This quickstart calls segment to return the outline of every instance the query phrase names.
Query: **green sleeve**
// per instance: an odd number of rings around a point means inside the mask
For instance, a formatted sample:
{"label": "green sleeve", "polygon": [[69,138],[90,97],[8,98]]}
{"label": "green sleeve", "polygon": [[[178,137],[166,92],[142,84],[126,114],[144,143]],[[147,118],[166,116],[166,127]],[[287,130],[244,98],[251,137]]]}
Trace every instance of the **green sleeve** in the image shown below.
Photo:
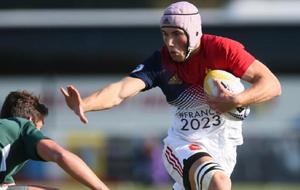
{"label": "green sleeve", "polygon": [[22,132],[22,137],[25,149],[25,151],[28,157],[33,160],[44,161],[38,154],[37,151],[37,144],[40,140],[45,139],[49,139],[49,138],[43,135],[41,131],[36,128],[32,122],[27,122],[24,126]]}

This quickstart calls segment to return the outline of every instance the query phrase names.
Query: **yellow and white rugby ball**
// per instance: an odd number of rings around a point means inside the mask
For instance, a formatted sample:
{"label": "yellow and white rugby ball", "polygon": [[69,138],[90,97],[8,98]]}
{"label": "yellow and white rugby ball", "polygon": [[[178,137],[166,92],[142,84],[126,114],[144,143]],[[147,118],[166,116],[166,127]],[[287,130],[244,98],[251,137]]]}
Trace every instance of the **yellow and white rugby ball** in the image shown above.
{"label": "yellow and white rugby ball", "polygon": [[[216,84],[215,81],[217,80],[221,82],[221,83],[225,88],[226,89],[235,94],[239,93],[245,90],[245,88],[240,79],[232,74],[226,71],[222,70],[210,70],[206,75],[206,76],[204,80],[204,90],[208,95],[217,96],[219,95],[219,89]],[[232,119],[237,120],[243,120],[249,115],[250,111],[249,105],[245,107],[240,107],[233,109],[223,115],[227,116]]]}

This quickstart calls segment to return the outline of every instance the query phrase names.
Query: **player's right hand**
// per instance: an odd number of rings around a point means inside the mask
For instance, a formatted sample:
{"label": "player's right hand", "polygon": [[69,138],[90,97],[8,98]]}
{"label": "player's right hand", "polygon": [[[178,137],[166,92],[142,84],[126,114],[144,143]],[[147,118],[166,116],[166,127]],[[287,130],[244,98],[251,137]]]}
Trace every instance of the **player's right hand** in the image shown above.
{"label": "player's right hand", "polygon": [[73,110],[75,113],[75,114],[79,116],[81,121],[84,123],[88,123],[88,119],[86,117],[84,113],[83,104],[83,102],[81,96],[79,92],[74,86],[70,85],[68,86],[67,87],[65,91],[65,89],[61,87],[60,89],[65,98],[65,100],[69,108]]}

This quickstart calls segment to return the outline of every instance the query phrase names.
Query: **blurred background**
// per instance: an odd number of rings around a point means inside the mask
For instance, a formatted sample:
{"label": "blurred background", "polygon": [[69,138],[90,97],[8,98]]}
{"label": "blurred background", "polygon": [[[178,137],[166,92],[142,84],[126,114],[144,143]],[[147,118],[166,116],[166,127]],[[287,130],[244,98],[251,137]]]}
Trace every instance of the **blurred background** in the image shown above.
{"label": "blurred background", "polygon": [[[39,1],[31,0],[2,0],[0,4],[0,61],[2,68],[0,72],[0,105],[9,91],[25,89],[38,93],[51,110],[43,130],[45,134],[76,153],[88,163],[100,177],[114,189],[171,189],[172,182],[166,173],[161,162],[162,139],[170,126],[171,118],[165,99],[158,88],[130,99],[119,107],[100,112],[88,113],[89,123],[85,125],[67,108],[59,89],[69,84],[75,85],[84,96],[105,85],[116,81],[129,74],[136,66],[162,45],[162,41],[159,26],[159,20],[164,8],[173,1],[167,0],[138,1],[130,0],[62,0],[58,1],[48,0]],[[250,115],[245,122],[243,130],[244,136],[244,144],[238,148],[237,164],[232,177],[234,189],[300,189],[300,107],[298,102],[300,93],[300,0],[197,0],[192,2],[200,9],[204,32],[232,38],[244,44],[247,50],[268,66],[280,79],[283,89],[282,96],[267,103],[252,106]],[[46,163],[31,162],[16,176],[20,181],[47,184],[65,189],[84,189],[54,164]]]}

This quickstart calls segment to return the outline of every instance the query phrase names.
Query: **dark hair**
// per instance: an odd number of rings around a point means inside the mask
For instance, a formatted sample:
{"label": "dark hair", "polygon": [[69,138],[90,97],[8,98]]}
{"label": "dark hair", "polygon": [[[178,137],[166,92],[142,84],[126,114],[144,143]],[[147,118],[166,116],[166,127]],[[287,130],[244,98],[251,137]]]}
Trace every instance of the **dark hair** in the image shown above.
{"label": "dark hair", "polygon": [[3,104],[1,111],[0,118],[18,117],[27,118],[32,117],[34,123],[40,120],[44,117],[48,115],[48,108],[43,104],[39,102],[39,98],[31,93],[28,92],[24,90],[25,91],[14,91],[9,93],[6,98]]}

